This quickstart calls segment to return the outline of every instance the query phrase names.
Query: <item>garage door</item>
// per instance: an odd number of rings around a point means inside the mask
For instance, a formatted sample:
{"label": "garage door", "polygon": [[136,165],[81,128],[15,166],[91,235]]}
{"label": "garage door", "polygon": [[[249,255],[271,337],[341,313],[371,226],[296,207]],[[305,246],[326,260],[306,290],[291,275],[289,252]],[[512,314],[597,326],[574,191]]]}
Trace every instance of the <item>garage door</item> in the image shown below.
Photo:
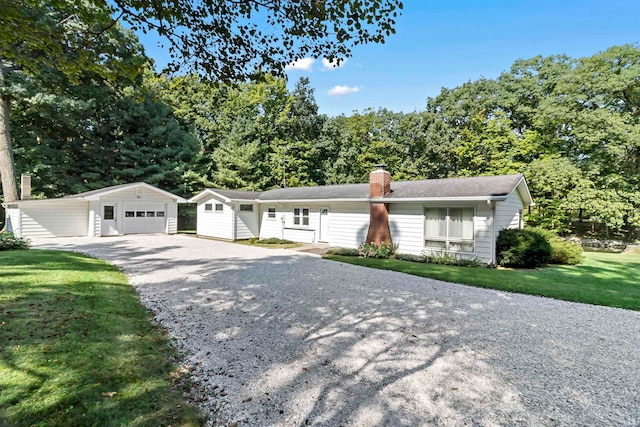
{"label": "garage door", "polygon": [[167,213],[166,204],[150,203],[124,203],[124,234],[155,233],[162,233],[166,232],[166,221]]}

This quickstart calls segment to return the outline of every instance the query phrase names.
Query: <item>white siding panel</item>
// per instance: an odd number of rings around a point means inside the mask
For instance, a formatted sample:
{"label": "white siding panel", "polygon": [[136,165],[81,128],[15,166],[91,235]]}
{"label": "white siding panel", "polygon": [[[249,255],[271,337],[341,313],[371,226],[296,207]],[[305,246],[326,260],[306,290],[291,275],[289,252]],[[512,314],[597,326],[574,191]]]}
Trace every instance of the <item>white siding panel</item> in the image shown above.
{"label": "white siding panel", "polygon": [[306,243],[314,243],[316,239],[316,230],[309,228],[295,228],[285,227],[284,232],[284,239],[290,240],[295,242]]}
{"label": "white siding panel", "polygon": [[114,192],[106,195],[100,196],[100,202],[107,202],[135,201],[147,203],[147,202],[166,203],[175,199],[173,199],[155,191],[142,187],[137,187]]}
{"label": "white siding panel", "polygon": [[[236,239],[240,240],[252,238],[258,236],[258,225],[259,207],[257,203],[246,202],[248,203],[240,203],[238,206],[237,214],[236,216],[237,220]],[[254,211],[240,211],[240,205],[252,205]]]}
{"label": "white siding panel", "polygon": [[20,233],[22,237],[34,238],[55,237],[88,236],[88,202],[80,201],[69,201],[67,202],[37,203],[31,206],[25,205],[22,206],[20,220],[21,228]]}
{"label": "white siding panel", "polygon": [[[272,204],[264,203],[260,205],[260,239],[273,237],[282,238],[305,243],[317,243],[321,208],[329,208],[329,244],[333,246],[348,247],[356,247],[365,240],[369,222],[369,206],[367,202],[360,203],[335,202],[322,204],[314,203],[307,204],[301,203],[286,203]],[[295,207],[309,208],[309,227],[293,225],[293,211]],[[268,208],[276,208],[276,219],[268,219]]]}
{"label": "white siding panel", "polygon": [[[287,214],[282,206],[280,207],[275,204],[259,204],[260,214],[259,239],[272,238],[284,238],[282,217]],[[268,208],[275,208],[276,210],[274,219],[268,218]]]}
{"label": "white siding panel", "polygon": [[100,236],[101,232],[101,225],[100,202],[98,201],[89,201],[88,222],[88,236],[92,237],[96,236]]}
{"label": "white siding panel", "polygon": [[178,230],[177,231],[178,225],[178,207],[176,202],[168,202],[167,205],[167,215],[166,232],[169,234],[176,234]]}
{"label": "white siding panel", "polygon": [[397,252],[420,255],[424,251],[424,207],[471,207],[475,208],[474,227],[474,253],[459,255],[467,258],[477,257],[486,263],[492,262],[492,253],[491,222],[492,208],[486,203],[452,202],[448,203],[391,203],[389,210],[389,222],[393,242],[397,247]]}
{"label": "white siding panel", "polygon": [[491,206],[486,203],[481,203],[476,206],[475,229],[475,256],[480,259],[485,263],[492,263],[493,249],[492,224],[492,214],[493,210]]}
{"label": "white siding panel", "polygon": [[[234,236],[233,217],[233,207],[213,197],[210,198],[201,200],[198,204],[197,209],[197,234],[199,235],[224,239],[233,240]],[[223,204],[223,212],[215,212],[215,204]],[[214,210],[205,212],[205,204],[211,203]]]}
{"label": "white siding panel", "polygon": [[21,237],[20,216],[20,209],[16,208],[6,208],[6,221],[7,231],[13,233],[17,237]]}
{"label": "white siding panel", "polygon": [[524,210],[523,203],[517,190],[515,190],[510,193],[505,201],[497,202],[496,207],[496,233],[505,228],[518,228],[520,221],[520,212]]}
{"label": "white siding panel", "polygon": [[329,244],[332,246],[355,248],[365,241],[369,225],[370,211],[369,202],[349,202],[339,203],[335,203],[326,205],[330,210],[329,216],[330,226]]}
{"label": "white siding panel", "polygon": [[389,222],[391,234],[394,245],[397,245],[397,251],[403,253],[421,254],[424,247],[424,204],[410,203],[412,204],[390,204],[389,209]]}

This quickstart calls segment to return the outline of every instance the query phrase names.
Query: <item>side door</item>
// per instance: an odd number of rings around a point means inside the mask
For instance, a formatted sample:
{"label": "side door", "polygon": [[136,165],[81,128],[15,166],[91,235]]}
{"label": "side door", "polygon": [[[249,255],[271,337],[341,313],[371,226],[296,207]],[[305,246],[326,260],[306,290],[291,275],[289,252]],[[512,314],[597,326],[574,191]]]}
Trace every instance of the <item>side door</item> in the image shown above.
{"label": "side door", "polygon": [[101,236],[111,236],[119,234],[117,224],[117,219],[116,215],[117,211],[117,203],[103,203],[101,206]]}
{"label": "side door", "polygon": [[329,208],[320,208],[319,213],[319,227],[318,242],[329,242]]}

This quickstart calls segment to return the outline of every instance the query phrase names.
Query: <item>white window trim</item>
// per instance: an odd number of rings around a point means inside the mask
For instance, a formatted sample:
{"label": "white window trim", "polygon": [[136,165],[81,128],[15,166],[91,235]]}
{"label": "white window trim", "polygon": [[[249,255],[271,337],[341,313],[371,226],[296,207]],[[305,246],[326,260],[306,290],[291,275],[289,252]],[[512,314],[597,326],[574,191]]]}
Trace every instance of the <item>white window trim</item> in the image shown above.
{"label": "white window trim", "polygon": [[[208,214],[214,212],[214,208],[212,203],[204,203],[203,211]],[[207,205],[208,205],[212,208],[211,209],[207,209]]]}
{"label": "white window trim", "polygon": [[[436,241],[445,243],[445,252],[449,253],[470,254],[476,254],[476,206],[423,206],[423,240],[422,240],[424,249],[435,251],[440,251],[443,249],[439,248],[426,246],[426,240]],[[473,240],[463,239],[449,239],[450,211],[451,208],[456,209],[473,209],[473,214],[472,218],[473,226]],[[427,236],[426,231],[426,219],[425,210],[428,209],[446,209],[446,237]],[[473,243],[473,250],[471,251],[453,250],[449,249],[451,242],[456,243],[458,242],[463,243]]]}
{"label": "white window trim", "polygon": [[[293,227],[310,228],[310,223],[311,211],[309,207],[307,206],[294,206],[292,209],[293,218],[292,223],[293,221]],[[300,213],[299,217],[300,219],[300,223],[298,224],[295,223],[296,217],[295,213],[295,209],[299,209]],[[303,224],[305,216],[303,214],[303,210],[306,209],[308,213],[307,214],[306,219],[307,217],[307,225]]]}
{"label": "white window trim", "polygon": [[[239,208],[238,208],[240,212],[252,212],[254,211],[254,207],[253,204],[245,203],[241,203],[240,205],[239,203]],[[250,207],[250,209],[243,209],[243,207]]]}
{"label": "white window trim", "polygon": [[[214,213],[216,213],[220,214],[224,212],[224,204],[222,203],[214,203],[213,210]],[[219,206],[223,207],[221,209],[217,209],[218,205]]]}

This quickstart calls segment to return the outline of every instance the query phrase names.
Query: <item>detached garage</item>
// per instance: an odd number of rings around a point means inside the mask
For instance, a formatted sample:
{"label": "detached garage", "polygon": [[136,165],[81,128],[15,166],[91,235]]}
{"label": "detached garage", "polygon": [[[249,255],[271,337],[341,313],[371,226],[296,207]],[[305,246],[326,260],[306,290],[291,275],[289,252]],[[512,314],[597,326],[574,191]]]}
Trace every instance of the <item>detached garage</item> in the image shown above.
{"label": "detached garage", "polygon": [[6,205],[8,230],[18,237],[34,238],[84,236],[111,236],[127,234],[152,233],[165,233],[172,234],[177,232],[177,204],[187,202],[183,198],[145,183],[140,182],[109,187],[56,199],[21,200]]}

